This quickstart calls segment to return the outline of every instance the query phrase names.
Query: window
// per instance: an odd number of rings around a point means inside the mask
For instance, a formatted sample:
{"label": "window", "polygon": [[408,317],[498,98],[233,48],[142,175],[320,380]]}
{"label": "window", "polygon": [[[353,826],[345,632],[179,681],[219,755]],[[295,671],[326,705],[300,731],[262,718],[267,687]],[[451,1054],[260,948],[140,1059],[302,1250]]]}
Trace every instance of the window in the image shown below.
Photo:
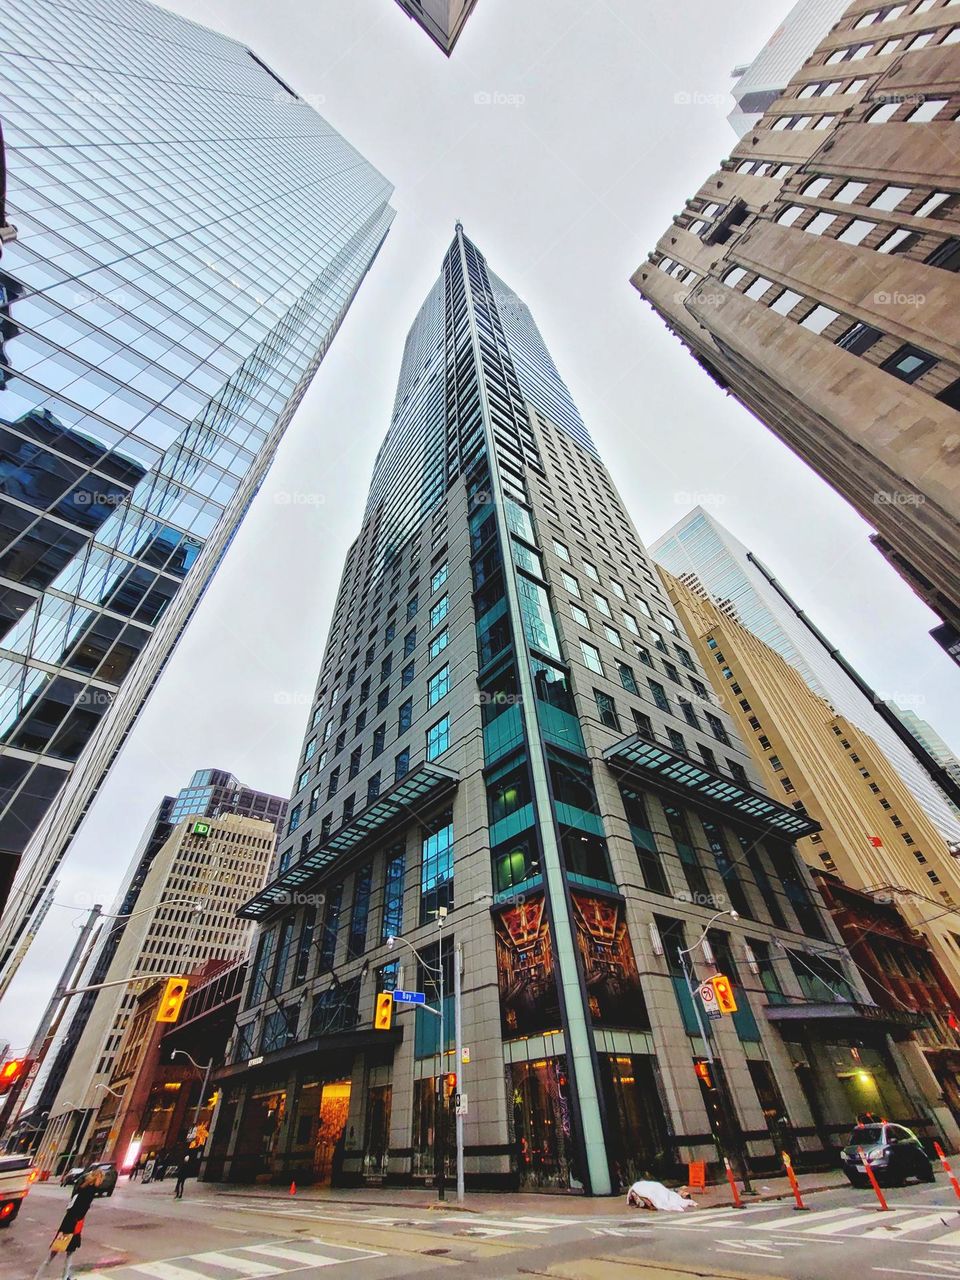
{"label": "window", "polygon": [[833,198],[836,202],[849,203],[855,202],[866,189],[869,184],[857,181],[847,181],[842,185]]}
{"label": "window", "polygon": [[390,701],[390,688],[389,684],[382,687],[378,694],[377,705],[378,712],[384,711]]}
{"label": "window", "polygon": [[621,638],[619,634],[615,629],[604,625],[603,629],[605,636],[609,643],[619,648],[623,647]]}
{"label": "window", "polygon": [[608,602],[604,597],[597,593],[593,593],[593,598],[595,606],[601,614],[607,617],[612,617],[610,607]]}
{"label": "window", "polygon": [[381,682],[389,676],[392,670],[392,654],[388,654],[382,661],[380,671],[380,678]]}
{"label": "window", "polygon": [[693,728],[699,728],[699,721],[693,704],[685,698],[681,696],[679,699],[680,708],[686,722]]}
{"label": "window", "polygon": [[[800,192],[805,196],[812,197],[816,197],[822,194],[825,189],[829,186],[832,179],[828,177],[815,177],[806,183]],[[808,89],[813,86],[807,86]]]}
{"label": "window", "polygon": [[611,589],[620,600],[625,601],[626,599],[626,594],[622,585],[618,582],[611,579],[609,584]]}
{"label": "window", "polygon": [[426,735],[426,757],[428,761],[432,761],[449,749],[450,716],[446,715],[439,721],[428,729]]}
{"label": "window", "polygon": [[428,707],[432,707],[449,692],[450,682],[450,670],[448,665],[445,665],[431,677],[428,684]]}
{"label": "window", "polygon": [[787,315],[797,304],[803,300],[801,295],[785,288],[779,295],[770,306],[770,310],[782,315]]}
{"label": "window", "polygon": [[879,330],[863,323],[857,322],[844,332],[836,341],[836,345],[856,355],[860,355],[874,345],[883,335]]}
{"label": "window", "polygon": [[438,907],[446,907],[449,911],[453,906],[454,853],[454,837],[451,811],[447,810],[436,822],[427,826],[424,831],[421,850],[421,895],[420,924],[426,923],[434,919]]}
{"label": "window", "polygon": [[608,727],[619,730],[620,724],[614,700],[609,694],[595,689],[594,693],[599,716],[602,723]]}
{"label": "window", "polygon": [[328,800],[334,795],[338,787],[340,771],[339,766],[332,770],[329,776],[327,795]]}
{"label": "window", "polygon": [[639,695],[639,691],[633,671],[629,666],[621,662],[617,662],[617,667],[621,682],[624,688],[630,693],[634,695]]}
{"label": "window", "polygon": [[354,894],[347,948],[347,959],[352,959],[362,954],[365,948],[372,884],[372,864],[367,864],[357,871],[354,884]]}
{"label": "window", "polygon": [[687,754],[687,749],[685,739],[680,732],[668,726],[667,731],[668,737],[671,747],[676,751],[682,754]]}
{"label": "window", "polygon": [[908,383],[913,383],[938,363],[935,357],[922,349],[910,344],[904,344],[882,363],[879,367]]}
{"label": "window", "polygon": [[815,216],[803,229],[807,233],[815,235],[821,235],[832,226],[837,219],[836,215],[819,211]]}
{"label": "window", "polygon": [[859,244],[875,229],[877,224],[863,219],[853,219],[836,238],[840,241],[855,244]]}
{"label": "window", "polygon": [[928,217],[938,209],[945,202],[951,198],[951,193],[939,191],[933,191],[912,214],[913,217]]}
{"label": "window", "polygon": [[584,662],[587,668],[597,674],[603,674],[603,668],[599,651],[593,645],[581,640],[580,645]]}
{"label": "window", "polygon": [[394,781],[398,782],[406,775],[409,770],[409,765],[410,753],[409,748],[404,748],[395,758]]}
{"label": "window", "polygon": [[621,616],[625,625],[633,634],[638,635],[640,634],[639,626],[636,619],[632,614],[622,611]]}
{"label": "window", "polygon": [[651,720],[649,716],[632,707],[631,711],[637,733],[646,738],[653,741],[655,737]]}
{"label": "window", "polygon": [[648,680],[648,683],[654,703],[662,710],[666,712],[671,712],[670,704],[664,687],[656,681]]}
{"label": "window", "polygon": [[911,192],[913,188],[887,184],[869,203],[870,208],[888,211],[894,210]]}
{"label": "window", "polygon": [[407,687],[414,680],[415,674],[415,662],[412,661],[403,668],[401,675],[401,688]]}
{"label": "window", "polygon": [[406,634],[404,642],[404,656],[409,656],[414,652],[416,645],[416,628],[414,628]]}
{"label": "window", "polygon": [[418,611],[418,598],[415,596],[408,601],[406,611],[406,617],[407,621],[411,621]]}
{"label": "window", "polygon": [[447,647],[448,641],[448,631],[445,627],[431,640],[429,652],[429,656],[432,661],[435,658]]}
{"label": "window", "polygon": [[884,102],[871,110],[866,117],[866,121],[870,123],[882,123],[890,120],[897,111],[901,105],[899,101]]}
{"label": "window", "polygon": [[409,729],[412,723],[412,699],[408,699],[399,707],[398,716],[398,734],[402,733]]}
{"label": "window", "polygon": [[717,771],[718,767],[718,763],[715,755],[713,751],[703,743],[699,743],[699,749],[705,764],[712,770]]}
{"label": "window", "polygon": [[728,736],[721,720],[716,716],[709,712],[705,712],[705,717],[711,731],[716,739],[726,745],[730,745]]}
{"label": "window", "polygon": [[368,778],[366,803],[369,805],[379,796],[381,781],[381,775],[379,771]]}
{"label": "window", "polygon": [[930,265],[954,272],[960,271],[960,237],[950,237],[943,241],[929,254],[925,260]]}
{"label": "window", "polygon": [[439,625],[447,615],[448,609],[448,596],[444,595],[441,599],[436,602],[432,608],[430,614],[430,627],[432,629]]}
{"label": "window", "polygon": [[348,779],[354,779],[360,771],[362,754],[362,746],[357,746],[351,753],[349,762]]}
{"label": "window", "polygon": [[578,582],[574,577],[562,571],[561,576],[562,582],[568,593],[578,598],[581,596]]}
{"label": "window", "polygon": [[905,119],[909,122],[927,122],[933,120],[948,103],[948,98],[928,98],[919,104]]}
{"label": "window", "polygon": [[584,559],[583,564],[584,570],[590,578],[598,582],[600,581],[599,573],[595,565]]}
{"label": "window", "polygon": [[326,892],[326,901],[319,947],[319,971],[323,972],[333,967],[343,894],[343,883],[330,887]]}
{"label": "window", "polygon": [[825,306],[818,305],[800,321],[800,326],[820,335],[838,316],[838,313]]}
{"label": "window", "polygon": [[434,573],[431,580],[431,591],[435,592],[444,584],[447,579],[448,573],[448,566],[444,562]]}
{"label": "window", "polygon": [[571,615],[578,625],[586,629],[590,630],[590,623],[588,614],[583,609],[575,605],[571,605]]}
{"label": "window", "polygon": [[568,548],[562,543],[556,540],[553,540],[553,549],[557,557],[569,563],[570,561],[570,554]]}
{"label": "window", "polygon": [[403,927],[403,895],[405,868],[405,855],[404,844],[400,842],[389,849],[385,869],[384,902],[381,929],[381,941],[385,942],[390,937],[400,935]]}

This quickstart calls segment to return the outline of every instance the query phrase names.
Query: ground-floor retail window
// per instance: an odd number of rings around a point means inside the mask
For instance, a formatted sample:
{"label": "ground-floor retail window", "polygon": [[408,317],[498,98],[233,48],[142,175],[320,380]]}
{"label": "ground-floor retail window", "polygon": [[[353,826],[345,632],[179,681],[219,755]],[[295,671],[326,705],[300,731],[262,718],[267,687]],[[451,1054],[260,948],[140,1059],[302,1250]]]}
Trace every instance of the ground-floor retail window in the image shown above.
{"label": "ground-floor retail window", "polygon": [[515,1170],[521,1188],[564,1187],[580,1187],[572,1137],[570,1097],[566,1058],[562,1056],[526,1063],[512,1064],[507,1070]]}
{"label": "ground-floor retail window", "polygon": [[392,1087],[388,1085],[370,1086],[367,1096],[364,1139],[365,1143],[363,1170],[365,1176],[382,1177],[387,1174],[390,1124],[392,1100]]}
{"label": "ground-floor retail window", "polygon": [[[432,1076],[415,1080],[414,1091],[412,1147],[412,1173],[416,1176],[433,1176],[437,1171],[436,1148],[437,1138],[436,1127],[438,1110],[435,1078]],[[455,1147],[452,1137],[454,1124],[448,1116],[445,1125],[445,1155],[444,1166],[447,1176],[455,1177]]]}

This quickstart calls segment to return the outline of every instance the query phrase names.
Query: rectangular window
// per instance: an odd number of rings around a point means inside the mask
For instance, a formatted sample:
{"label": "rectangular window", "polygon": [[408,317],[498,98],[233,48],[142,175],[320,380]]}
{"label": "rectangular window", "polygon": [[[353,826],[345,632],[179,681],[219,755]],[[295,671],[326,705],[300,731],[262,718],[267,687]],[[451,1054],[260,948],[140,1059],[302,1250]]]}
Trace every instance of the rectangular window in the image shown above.
{"label": "rectangular window", "polygon": [[610,695],[605,692],[595,689],[594,693],[599,716],[602,723],[608,727],[619,730],[620,724],[614,700]]}
{"label": "rectangular window", "polygon": [[407,687],[413,680],[415,676],[415,662],[412,661],[403,668],[401,675],[401,688]]}
{"label": "rectangular window", "polygon": [[417,637],[416,628],[414,628],[405,635],[404,648],[404,656],[409,657],[415,650]]}
{"label": "rectangular window", "polygon": [[588,630],[590,629],[590,623],[588,614],[581,608],[575,605],[571,605],[571,614],[575,622],[580,626]]}
{"label": "rectangular window", "polygon": [[348,772],[348,778],[352,779],[357,776],[361,768],[362,750],[362,746],[357,746],[351,753]]}
{"label": "rectangular window", "polygon": [[721,720],[716,716],[709,712],[704,713],[710,729],[716,739],[726,745],[730,745],[728,736]]}
{"label": "rectangular window", "polygon": [[385,868],[384,901],[381,929],[381,941],[386,942],[388,938],[402,933],[403,925],[403,898],[405,867],[405,845],[401,842],[392,847],[388,852]]}
{"label": "rectangular window", "polygon": [[448,641],[448,630],[445,628],[431,639],[429,654],[431,660],[435,658],[447,647]]}
{"label": "rectangular window", "polygon": [[603,674],[603,667],[599,651],[593,646],[582,640],[580,644],[584,662],[587,668],[597,674]]}
{"label": "rectangular window", "polygon": [[395,764],[394,779],[397,783],[406,775],[409,770],[409,765],[410,753],[409,748],[404,748],[395,758]]}
{"label": "rectangular window", "polygon": [[634,695],[639,695],[639,691],[633,671],[627,664],[617,662],[617,667],[621,682],[624,688],[630,693]]}
{"label": "rectangular window", "polygon": [[430,627],[432,629],[439,625],[447,615],[448,609],[448,596],[445,595],[432,606],[430,614]]}
{"label": "rectangular window", "polygon": [[574,577],[562,571],[561,576],[562,582],[567,592],[579,599],[581,595],[578,582]]}
{"label": "rectangular window", "polygon": [[426,757],[430,762],[449,749],[449,740],[450,718],[448,714],[426,731]]}
{"label": "rectangular window", "polygon": [[450,672],[449,665],[443,665],[430,679],[428,685],[428,707],[432,707],[448,693],[450,685]]}
{"label": "rectangular window", "polygon": [[444,584],[447,579],[448,573],[448,568],[447,564],[442,564],[434,573],[431,580],[431,591],[435,592]]}
{"label": "rectangular window", "polygon": [[438,908],[445,907],[449,910],[453,907],[454,869],[454,836],[451,810],[447,810],[436,822],[425,828],[422,841],[420,924],[435,921],[435,914]]}
{"label": "rectangular window", "polygon": [[593,595],[594,604],[600,613],[607,617],[612,617],[611,611],[608,601],[603,596],[598,593],[594,592]]}
{"label": "rectangular window", "polygon": [[408,699],[399,707],[398,714],[398,734],[402,733],[409,729],[412,723],[412,712],[413,708],[412,699]]}
{"label": "rectangular window", "polygon": [[418,598],[415,596],[408,601],[406,611],[406,618],[408,622],[415,616],[418,610]]}
{"label": "rectangular window", "polygon": [[319,971],[323,972],[332,968],[334,963],[342,902],[343,884],[341,883],[327,890],[325,908],[319,948]]}
{"label": "rectangular window", "polygon": [[556,540],[553,540],[553,550],[557,557],[569,563],[570,561],[570,554],[568,548],[562,543]]}
{"label": "rectangular window", "polygon": [[362,954],[365,949],[372,885],[372,864],[367,864],[356,872],[354,887],[354,895],[347,949],[347,959],[352,959]]}
{"label": "rectangular window", "polygon": [[662,710],[666,712],[671,712],[670,704],[665,690],[663,686],[657,682],[648,679],[648,683],[654,703]]}
{"label": "rectangular window", "polygon": [[379,795],[381,780],[381,775],[379,771],[372,775],[368,780],[367,789],[367,805],[371,804]]}

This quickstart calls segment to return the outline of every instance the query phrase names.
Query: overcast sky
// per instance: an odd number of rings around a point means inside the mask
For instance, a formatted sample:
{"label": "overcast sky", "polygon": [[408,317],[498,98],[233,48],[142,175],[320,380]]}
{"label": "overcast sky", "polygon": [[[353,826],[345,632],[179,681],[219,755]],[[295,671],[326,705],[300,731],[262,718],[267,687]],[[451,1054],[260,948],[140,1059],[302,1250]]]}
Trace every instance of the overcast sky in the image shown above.
{"label": "overcast sky", "polygon": [[629,284],[629,277],[676,213],[737,142],[728,122],[730,69],[754,57],[789,8],[792,0],[684,0],[480,0],[449,62],[392,0],[167,0],[170,8],[247,43],[395,184],[397,217],[384,248],[288,433],[270,476],[62,869],[56,907],[0,1010],[0,1038],[23,1048],[75,937],[76,907],[110,901],[149,815],[163,794],[179,790],[196,767],[225,767],[252,786],[289,795],[343,558],[358,529],[374,457],[388,424],[403,338],[440,265],[458,217],[497,273],[526,300],[645,541],[652,541],[699,500],[757,553],[876,688],[909,704],[960,745],[960,694],[954,666],[925,634],[936,620],[868,543],[868,527],[781,443],[706,377]]}

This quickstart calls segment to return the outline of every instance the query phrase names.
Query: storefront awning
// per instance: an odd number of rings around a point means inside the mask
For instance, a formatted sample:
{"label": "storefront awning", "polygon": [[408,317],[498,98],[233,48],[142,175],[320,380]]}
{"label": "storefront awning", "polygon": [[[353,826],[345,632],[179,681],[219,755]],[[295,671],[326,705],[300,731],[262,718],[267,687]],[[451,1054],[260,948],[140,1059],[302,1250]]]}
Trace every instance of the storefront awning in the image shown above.
{"label": "storefront awning", "polygon": [[611,768],[638,779],[645,779],[670,789],[730,817],[734,817],[772,833],[795,840],[819,831],[821,826],[808,817],[743,784],[710,770],[694,759],[637,733],[604,751],[604,757]]}
{"label": "storefront awning", "polygon": [[434,764],[423,763],[406,775],[403,779],[324,841],[308,852],[238,910],[238,916],[262,922],[294,901],[294,895],[313,883],[338,859],[380,839],[398,825],[425,815],[426,809],[457,788],[459,774]]}
{"label": "storefront awning", "polygon": [[343,1057],[349,1067],[349,1057],[361,1051],[392,1052],[403,1040],[403,1025],[396,1025],[388,1031],[375,1030],[369,1027],[333,1033],[293,1043],[282,1049],[233,1064],[226,1065],[214,1071],[213,1077],[216,1082],[227,1082],[249,1077],[255,1079],[268,1076],[284,1067],[301,1065],[306,1061],[313,1067],[320,1067]]}
{"label": "storefront awning", "polygon": [[890,1034],[896,1039],[903,1039],[928,1025],[925,1014],[904,1010],[891,1010],[859,1002],[838,1001],[826,1003],[802,1003],[767,1005],[763,1007],[766,1018],[786,1036],[792,1030],[815,1034],[819,1039],[827,1039],[837,1036],[860,1035],[868,1031]]}

